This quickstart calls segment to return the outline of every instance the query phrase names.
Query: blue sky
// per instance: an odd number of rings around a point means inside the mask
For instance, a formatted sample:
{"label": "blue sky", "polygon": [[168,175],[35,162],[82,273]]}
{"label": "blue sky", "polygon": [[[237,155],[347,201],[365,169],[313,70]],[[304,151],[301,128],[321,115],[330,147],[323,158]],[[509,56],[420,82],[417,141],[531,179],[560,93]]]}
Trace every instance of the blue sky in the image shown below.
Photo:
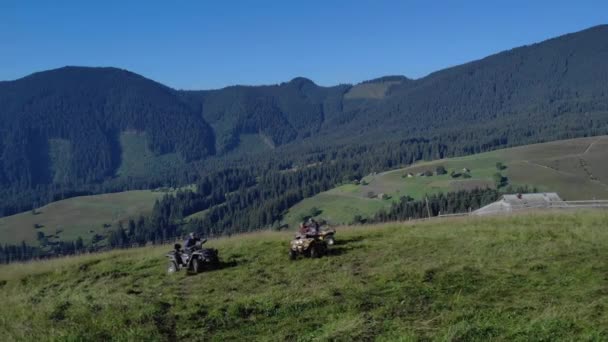
{"label": "blue sky", "polygon": [[44,1],[0,0],[0,80],[16,79],[34,72],[68,65],[113,66],[128,69],[178,89],[210,89],[235,84],[274,84],[302,75],[322,85],[354,83],[384,75],[402,74],[415,79],[437,70],[483,57],[497,52],[608,22],[608,1],[522,1],[518,0],[504,1],[369,1],[343,0],[271,1],[260,0],[240,1]]}

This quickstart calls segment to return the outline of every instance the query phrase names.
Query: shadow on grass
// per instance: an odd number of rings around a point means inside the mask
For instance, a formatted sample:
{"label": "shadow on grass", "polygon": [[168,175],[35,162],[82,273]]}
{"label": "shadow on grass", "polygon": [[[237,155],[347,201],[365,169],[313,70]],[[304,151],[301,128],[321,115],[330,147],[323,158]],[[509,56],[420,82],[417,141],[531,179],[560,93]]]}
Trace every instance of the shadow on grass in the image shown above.
{"label": "shadow on grass", "polygon": [[218,265],[213,267],[209,266],[206,266],[203,270],[203,271],[197,274],[193,273],[189,275],[193,276],[199,275],[201,274],[219,271],[225,269],[232,268],[238,266],[238,263],[235,261],[227,261],[229,262],[220,261]]}
{"label": "shadow on grass", "polygon": [[328,256],[329,257],[342,255],[347,253],[348,249],[343,247],[338,246],[336,247],[332,247],[327,250],[327,252],[326,256]]}
{"label": "shadow on grass", "polygon": [[360,236],[356,236],[358,237],[354,237],[345,239],[336,238],[335,245],[336,246],[341,246],[346,245],[352,243],[360,242],[364,240],[364,238]]}
{"label": "shadow on grass", "polygon": [[[325,254],[324,254],[319,258],[330,258],[336,256],[342,255],[347,253],[348,249],[346,248],[340,247],[336,247],[332,246],[326,250]],[[313,259],[310,255],[305,253],[301,253],[296,255],[295,259],[290,259],[293,261],[298,260],[309,259]]]}

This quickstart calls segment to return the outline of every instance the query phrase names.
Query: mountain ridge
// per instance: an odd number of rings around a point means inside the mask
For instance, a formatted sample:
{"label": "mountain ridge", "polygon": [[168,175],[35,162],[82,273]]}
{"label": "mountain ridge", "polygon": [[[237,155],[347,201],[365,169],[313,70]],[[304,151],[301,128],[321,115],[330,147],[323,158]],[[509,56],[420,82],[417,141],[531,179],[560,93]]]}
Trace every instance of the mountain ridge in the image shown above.
{"label": "mountain ridge", "polygon": [[[520,144],[608,133],[608,25],[600,25],[588,29],[505,51],[474,61],[438,71],[416,80],[402,76],[386,76],[352,85],[321,86],[302,76],[275,85],[235,86],[212,90],[177,90],[127,70],[111,67],[66,67],[34,73],[14,81],[0,81],[0,195],[30,191],[41,186],[77,188],[90,184],[103,184],[114,179],[121,162],[120,133],[132,129],[144,133],[148,147],[156,156],[175,152],[185,163],[204,162],[211,158],[220,159],[239,148],[243,136],[260,135],[262,141],[278,148],[271,153],[292,162],[310,151],[319,151],[351,145],[401,141],[417,138],[435,140],[447,150],[469,153]],[[56,153],[60,165],[69,165],[65,178],[70,183],[56,183],[50,155],[56,141],[69,153]],[[286,156],[280,147],[290,150]]]}
{"label": "mountain ridge", "polygon": [[[487,59],[500,54],[523,48],[530,47],[552,41],[570,37],[585,33],[601,31],[608,31],[608,24],[599,24],[582,30],[576,31],[545,39],[540,41],[511,48],[499,51],[480,58],[463,63],[438,69],[418,78],[411,78],[406,75],[401,75],[397,74],[381,76],[367,80],[363,80],[359,82],[343,82],[332,85],[318,85],[321,87],[332,87],[340,85],[354,85],[377,81],[387,78],[404,78],[411,81],[414,81],[426,78],[436,73],[444,71],[464,65]],[[165,85],[161,81],[157,81],[146,77],[141,74],[134,72],[124,68],[111,66],[92,66],[66,65],[60,67],[42,70],[14,79],[6,80],[0,80],[0,84],[7,82],[13,82],[37,74],[64,69],[76,68],[87,69],[112,69],[119,70],[138,75],[157,83]],[[193,89],[188,89],[166,86],[174,90],[187,92],[194,91],[206,91],[221,90],[232,87],[260,87],[278,85],[291,82],[298,79],[308,80],[316,85],[318,84],[313,80],[304,76],[295,76],[291,80],[275,83],[251,84],[234,84],[215,88]]]}

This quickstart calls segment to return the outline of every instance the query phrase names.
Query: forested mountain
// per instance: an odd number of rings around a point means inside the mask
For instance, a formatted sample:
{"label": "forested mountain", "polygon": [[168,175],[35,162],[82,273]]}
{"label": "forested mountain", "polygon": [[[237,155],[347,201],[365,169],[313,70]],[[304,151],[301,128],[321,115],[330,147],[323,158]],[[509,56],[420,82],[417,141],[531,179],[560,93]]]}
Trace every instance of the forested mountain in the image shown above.
{"label": "forested mountain", "polygon": [[97,182],[113,176],[121,157],[118,139],[119,132],[132,130],[146,132],[150,149],[159,154],[176,151],[186,161],[201,159],[214,153],[213,132],[205,121],[180,100],[173,90],[132,73],[114,68],[90,68],[66,67],[59,69],[34,74],[13,82],[6,82],[0,85],[0,129],[2,133],[0,141],[1,165],[0,183],[24,189],[50,183],[53,178],[52,149],[63,147],[64,158],[69,159],[68,178],[76,181]]}
{"label": "forested mountain", "polygon": [[[214,126],[222,149],[231,148],[237,143],[239,134],[246,132],[260,132],[267,135],[276,146],[301,139],[322,140],[323,145],[335,143],[389,138],[426,137],[439,135],[452,136],[455,141],[463,135],[471,135],[499,137],[506,144],[519,144],[523,142],[564,138],[594,133],[606,129],[608,105],[608,26],[604,25],[532,45],[521,47],[466,64],[437,72],[415,81],[401,76],[385,77],[355,85],[326,88],[316,86],[308,80],[299,78],[277,86],[261,87],[232,87],[215,91],[185,92],[192,102],[197,103],[204,118]],[[257,117],[267,125],[259,128],[254,124]]]}
{"label": "forested mountain", "polygon": [[[583,121],[591,127],[600,127],[593,117],[595,113],[608,111],[608,26],[600,26],[585,31],[560,37],[537,44],[518,48],[463,65],[437,72],[417,81],[394,88],[391,96],[386,105],[383,128],[393,127],[406,119],[413,132],[420,131],[424,132],[437,127],[476,125],[490,122],[499,124],[504,123],[523,130],[525,134],[534,134],[536,130],[546,131],[562,124],[564,120],[575,122]],[[605,123],[606,116],[596,118]]]}
{"label": "forested mountain", "polygon": [[248,87],[240,86],[229,87],[220,90],[183,92],[184,99],[197,109],[202,117],[212,125],[216,132],[217,146],[219,152],[227,152],[239,145],[239,137],[243,134],[261,134],[271,146],[278,146],[319,134],[319,130],[325,122],[330,121],[342,111],[342,104],[343,96],[351,87],[347,85],[326,88],[317,86],[310,80],[303,78],[295,78],[289,82],[273,86]]}
{"label": "forested mountain", "polygon": [[[608,26],[604,25],[490,56],[481,60],[440,71],[415,81],[402,76],[388,76],[354,85],[322,87],[305,78],[297,78],[285,83],[267,86],[236,86],[206,91],[181,91],[172,89],[130,72],[112,68],[68,67],[34,74],[18,80],[0,83],[0,214],[10,214],[70,193],[114,191],[162,183],[181,184],[201,180],[201,175],[243,162],[230,156],[230,152],[238,149],[245,135],[257,135],[260,143],[275,151],[247,159],[248,163],[261,159],[255,170],[292,168],[319,161],[351,159],[347,164],[358,163],[357,170],[374,162],[378,168],[425,158],[471,153],[520,144],[608,133]],[[144,136],[149,149],[154,155],[177,154],[182,166],[169,175],[150,174],[147,183],[120,176],[117,172],[125,155],[120,136],[126,132],[137,132]]]}

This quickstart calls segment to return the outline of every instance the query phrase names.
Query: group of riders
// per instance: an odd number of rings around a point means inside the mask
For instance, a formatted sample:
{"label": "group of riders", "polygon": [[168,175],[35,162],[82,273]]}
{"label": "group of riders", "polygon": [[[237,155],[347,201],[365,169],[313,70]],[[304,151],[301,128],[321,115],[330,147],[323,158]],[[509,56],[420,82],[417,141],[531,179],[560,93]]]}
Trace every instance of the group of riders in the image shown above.
{"label": "group of riders", "polygon": [[[195,232],[191,232],[188,236],[184,242],[183,246],[179,244],[175,244],[175,258],[180,265],[184,267],[184,263],[182,258],[182,254],[190,255],[197,247],[199,243],[203,241]],[[320,225],[317,221],[312,218],[303,221],[299,226],[297,237],[313,237],[319,235],[320,231]]]}

